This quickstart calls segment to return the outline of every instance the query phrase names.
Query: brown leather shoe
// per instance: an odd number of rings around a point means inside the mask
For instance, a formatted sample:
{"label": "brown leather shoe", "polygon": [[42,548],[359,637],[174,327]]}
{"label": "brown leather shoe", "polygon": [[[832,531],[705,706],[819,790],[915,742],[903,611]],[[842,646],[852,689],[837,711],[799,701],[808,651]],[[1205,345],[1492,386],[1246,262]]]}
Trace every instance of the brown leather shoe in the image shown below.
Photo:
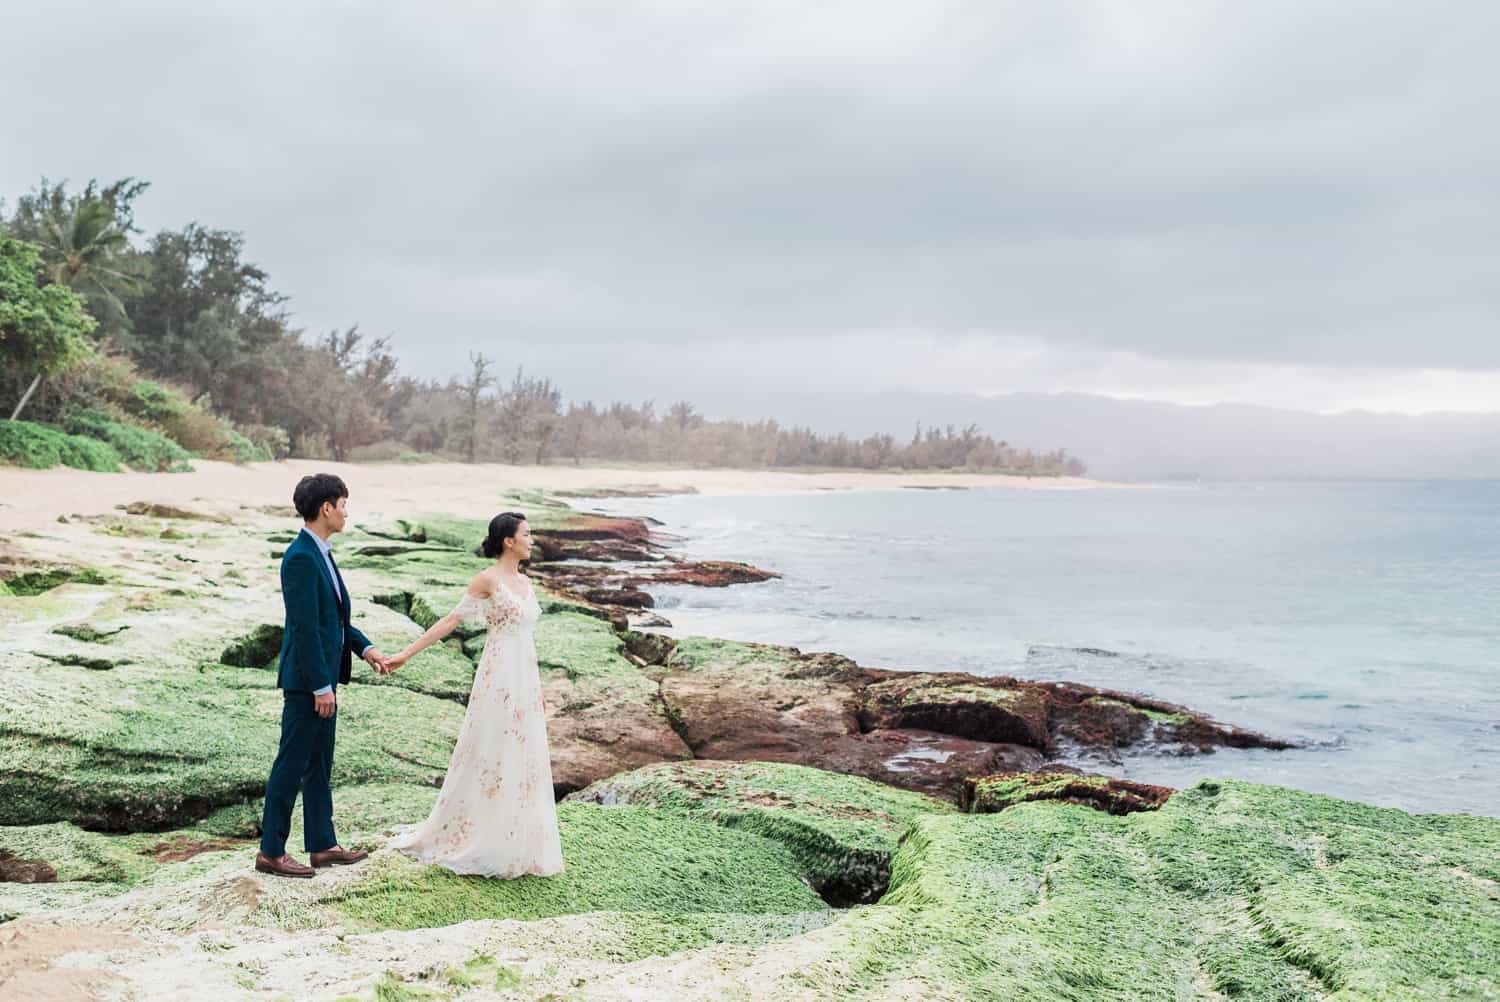
{"label": "brown leather shoe", "polygon": [[313,868],[319,868],[331,865],[346,865],[356,863],[368,857],[368,852],[361,850],[352,851],[343,849],[337,845],[325,851],[309,853],[309,860]]}
{"label": "brown leather shoe", "polygon": [[315,874],[315,870],[311,867],[299,863],[289,855],[284,854],[274,859],[268,857],[262,852],[257,852],[255,863],[255,869],[260,872],[280,876],[302,878],[312,878]]}

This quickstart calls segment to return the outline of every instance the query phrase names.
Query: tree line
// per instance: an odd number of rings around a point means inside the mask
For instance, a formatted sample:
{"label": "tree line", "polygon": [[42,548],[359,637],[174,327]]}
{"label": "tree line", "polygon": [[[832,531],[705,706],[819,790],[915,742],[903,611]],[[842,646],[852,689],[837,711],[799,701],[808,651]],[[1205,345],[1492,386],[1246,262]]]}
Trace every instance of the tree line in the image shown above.
{"label": "tree line", "polygon": [[448,380],[420,380],[401,373],[387,337],[368,337],[355,325],[311,337],[298,328],[265,271],[245,259],[243,235],[194,223],[145,235],[135,223],[135,202],[150,186],[133,178],[75,189],[44,179],[7,213],[0,202],[0,401],[17,403],[11,416],[60,425],[81,409],[101,409],[121,421],[161,426],[137,404],[144,383],[189,402],[175,424],[198,425],[198,436],[250,442],[256,454],[352,460],[433,456],[477,462],[526,463],[612,461],[745,467],[956,468],[1048,475],[1085,473],[1084,463],[1062,451],[1044,452],[1018,448],[969,427],[919,427],[909,440],[881,434],[858,439],[776,422],[708,419],[691,403],[566,401],[553,381],[518,370],[502,374],[488,355],[472,352],[465,372]]}

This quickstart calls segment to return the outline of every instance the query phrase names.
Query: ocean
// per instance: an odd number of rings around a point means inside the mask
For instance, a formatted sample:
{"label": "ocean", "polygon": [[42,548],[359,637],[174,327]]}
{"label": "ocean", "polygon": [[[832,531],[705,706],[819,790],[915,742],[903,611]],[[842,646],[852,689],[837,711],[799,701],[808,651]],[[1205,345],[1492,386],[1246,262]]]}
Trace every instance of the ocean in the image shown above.
{"label": "ocean", "polygon": [[578,504],[660,519],[682,556],[745,561],[783,574],[773,582],[720,589],[652,587],[671,631],[836,651],[871,666],[1074,681],[1160,697],[1242,726],[1305,743],[1291,751],[1229,750],[1187,757],[1141,754],[1085,763],[1091,770],[1180,787],[1206,777],[1233,777],[1294,787],[1417,812],[1500,814],[1500,481],[1202,484],[1068,491],[914,490],[612,499]]}

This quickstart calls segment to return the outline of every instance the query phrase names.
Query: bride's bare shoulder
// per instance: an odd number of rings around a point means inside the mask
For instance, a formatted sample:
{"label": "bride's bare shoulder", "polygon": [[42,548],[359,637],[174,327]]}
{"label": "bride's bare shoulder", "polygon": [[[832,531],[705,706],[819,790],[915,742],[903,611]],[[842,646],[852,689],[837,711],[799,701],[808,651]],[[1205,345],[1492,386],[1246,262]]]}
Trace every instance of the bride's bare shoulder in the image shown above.
{"label": "bride's bare shoulder", "polygon": [[479,598],[489,598],[494,594],[497,583],[491,570],[487,569],[475,575],[469,583],[467,591],[469,595]]}

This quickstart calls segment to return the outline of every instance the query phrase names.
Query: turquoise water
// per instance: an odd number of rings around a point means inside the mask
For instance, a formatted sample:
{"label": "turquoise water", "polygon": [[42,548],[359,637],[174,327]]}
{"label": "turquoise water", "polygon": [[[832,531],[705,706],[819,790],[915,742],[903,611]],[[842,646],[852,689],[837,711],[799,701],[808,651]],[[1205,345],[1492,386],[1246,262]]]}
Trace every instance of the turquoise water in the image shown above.
{"label": "turquoise water", "polygon": [[653,588],[675,631],[838,651],[873,666],[1069,680],[1163,697],[1235,724],[1305,742],[1307,747],[1287,752],[1227,751],[1191,757],[1140,755],[1086,763],[1091,769],[1182,787],[1206,776],[1238,776],[1418,811],[1500,814],[1500,482],[1208,484],[1064,493],[999,489],[676,497],[604,502],[611,510],[649,514],[683,538],[677,552],[692,557],[744,560],[784,574],[777,582],[724,589]]}

